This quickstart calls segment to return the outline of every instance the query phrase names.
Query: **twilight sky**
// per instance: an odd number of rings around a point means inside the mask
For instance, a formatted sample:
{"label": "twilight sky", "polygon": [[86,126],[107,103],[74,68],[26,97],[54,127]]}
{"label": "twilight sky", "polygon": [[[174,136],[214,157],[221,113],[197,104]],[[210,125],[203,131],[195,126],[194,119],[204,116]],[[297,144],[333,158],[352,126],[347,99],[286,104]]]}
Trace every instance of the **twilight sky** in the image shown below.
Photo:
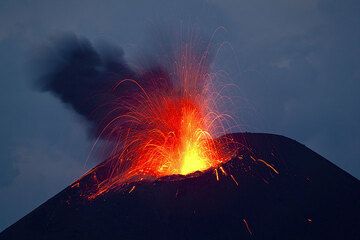
{"label": "twilight sky", "polygon": [[240,121],[242,130],[281,134],[301,142],[356,177],[360,178],[360,83],[360,2],[355,0],[338,1],[334,0],[216,0],[148,1],[144,0],[124,1],[82,1],[30,1],[2,0],[0,4],[0,142],[0,231],[7,227],[71,183],[96,162],[83,166],[92,143],[87,136],[86,127],[81,118],[50,94],[36,91],[32,85],[35,75],[34,60],[55,37],[71,33],[88,39],[93,43],[106,41],[122,47],[127,59],[136,59],[140,51],[151,39],[152,30],[167,27],[194,24],[208,37],[219,25],[225,29],[217,32],[217,37],[229,43],[222,48],[214,66],[228,72],[228,81],[236,84],[239,88],[232,92],[235,104],[233,111]]}

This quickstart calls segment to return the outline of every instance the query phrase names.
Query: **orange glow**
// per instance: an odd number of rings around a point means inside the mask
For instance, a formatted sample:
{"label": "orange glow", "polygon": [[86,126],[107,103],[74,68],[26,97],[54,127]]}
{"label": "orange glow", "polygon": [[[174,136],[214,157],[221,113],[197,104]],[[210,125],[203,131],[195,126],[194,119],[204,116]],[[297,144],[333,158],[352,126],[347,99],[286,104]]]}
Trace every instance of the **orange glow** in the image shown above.
{"label": "orange glow", "polygon": [[[131,181],[155,179],[164,176],[176,174],[186,175],[198,171],[202,171],[216,167],[231,158],[233,151],[225,150],[226,141],[219,142],[214,140],[214,134],[226,134],[227,116],[216,111],[216,103],[219,95],[213,88],[214,75],[210,73],[209,67],[204,60],[207,56],[207,52],[200,56],[192,54],[191,47],[187,46],[179,57],[174,60],[174,66],[170,73],[171,81],[165,76],[154,73],[143,73],[148,78],[146,84],[141,84],[137,79],[122,79],[111,91],[115,91],[123,86],[131,86],[137,89],[136,93],[126,98],[120,98],[118,102],[114,103],[114,109],[121,108],[122,113],[111,117],[106,123],[102,134],[107,134],[114,142],[108,162],[109,173],[104,179],[97,182],[96,191],[89,196],[90,200],[111,189],[119,187]],[[219,168],[225,176],[224,168]]]}
{"label": "orange glow", "polygon": [[264,164],[275,173],[278,174],[279,174],[278,170],[274,168],[271,164],[268,163],[264,160],[260,159],[256,160]]}

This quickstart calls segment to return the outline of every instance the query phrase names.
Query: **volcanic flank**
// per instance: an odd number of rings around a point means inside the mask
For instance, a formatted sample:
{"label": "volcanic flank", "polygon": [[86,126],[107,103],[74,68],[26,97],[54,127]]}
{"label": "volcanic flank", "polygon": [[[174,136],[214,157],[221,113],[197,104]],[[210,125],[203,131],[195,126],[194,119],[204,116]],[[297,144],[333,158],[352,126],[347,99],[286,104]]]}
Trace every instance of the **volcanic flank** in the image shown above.
{"label": "volcanic flank", "polygon": [[185,176],[171,176],[161,178],[155,181],[146,181],[129,183],[121,189],[109,191],[90,201],[81,194],[92,184],[94,174],[102,175],[103,165],[98,166],[88,175],[79,180],[46,202],[0,234],[0,239],[287,239],[360,239],[360,182],[319,155],[293,140],[278,135],[245,133],[231,135],[242,146],[232,160],[218,167],[218,176],[214,169]]}

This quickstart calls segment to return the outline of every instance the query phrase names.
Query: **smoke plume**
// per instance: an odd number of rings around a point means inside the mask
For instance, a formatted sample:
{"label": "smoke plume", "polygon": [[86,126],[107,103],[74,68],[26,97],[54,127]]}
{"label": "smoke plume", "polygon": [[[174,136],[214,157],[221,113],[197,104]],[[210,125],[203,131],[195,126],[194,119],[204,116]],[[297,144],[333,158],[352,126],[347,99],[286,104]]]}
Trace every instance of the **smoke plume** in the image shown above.
{"label": "smoke plume", "polygon": [[161,75],[161,85],[169,83],[166,71],[159,67],[155,67],[145,71],[140,74],[131,69],[125,60],[123,50],[117,47],[106,45],[97,48],[92,45],[89,40],[72,35],[69,35],[53,42],[47,51],[41,58],[40,68],[42,73],[36,80],[36,88],[41,91],[49,92],[53,94],[68,106],[83,117],[90,125],[90,133],[92,137],[97,137],[107,123],[106,121],[114,116],[121,114],[124,110],[120,101],[124,101],[132,96],[133,91],[139,90],[132,84],[121,84],[121,86],[115,86],[118,82],[124,79],[136,79],[145,89],[153,80],[154,75],[158,80]]}

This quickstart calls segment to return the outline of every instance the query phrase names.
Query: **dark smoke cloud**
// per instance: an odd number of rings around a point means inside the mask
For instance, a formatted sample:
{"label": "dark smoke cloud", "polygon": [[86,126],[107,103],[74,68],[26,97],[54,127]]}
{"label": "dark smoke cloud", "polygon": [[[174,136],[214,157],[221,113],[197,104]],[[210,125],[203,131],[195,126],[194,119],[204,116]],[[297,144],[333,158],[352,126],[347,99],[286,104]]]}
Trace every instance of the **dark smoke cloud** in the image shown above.
{"label": "dark smoke cloud", "polygon": [[[163,37],[155,36],[156,44],[147,44],[151,47],[144,50],[146,56],[136,70],[132,69],[124,58],[124,53],[122,49],[104,43],[100,46],[94,47],[89,40],[70,34],[57,39],[51,43],[40,57],[40,76],[35,80],[35,85],[38,90],[50,92],[90,123],[90,137],[100,137],[108,139],[117,136],[116,127],[109,128],[105,127],[117,117],[129,110],[126,102],[134,102],[140,88],[128,81],[118,86],[120,80],[129,79],[135,80],[146,92],[160,90],[166,92],[171,91],[180,80],[173,74],[169,74],[172,68],[171,63],[175,61],[182,50],[176,47],[187,45],[183,42],[191,42],[185,37],[178,37],[176,41],[170,41],[167,36],[173,36],[168,32],[164,31]],[[212,55],[206,44],[202,43],[199,38],[191,48],[199,58],[202,53],[206,53],[206,57],[201,59],[204,65],[209,66]]]}
{"label": "dark smoke cloud", "polygon": [[47,51],[45,56],[41,56],[41,62],[40,66],[42,73],[40,77],[36,80],[36,86],[38,90],[50,92],[75,111],[86,119],[90,123],[91,129],[91,133],[96,135],[99,133],[101,124],[105,117],[109,112],[109,104],[113,103],[122,94],[131,92],[131,88],[117,88],[115,92],[111,89],[119,80],[128,78],[135,79],[136,75],[130,68],[124,59],[124,54],[122,49],[108,45],[104,45],[96,49],[87,39],[77,37],[74,35],[69,35],[53,42]]}

